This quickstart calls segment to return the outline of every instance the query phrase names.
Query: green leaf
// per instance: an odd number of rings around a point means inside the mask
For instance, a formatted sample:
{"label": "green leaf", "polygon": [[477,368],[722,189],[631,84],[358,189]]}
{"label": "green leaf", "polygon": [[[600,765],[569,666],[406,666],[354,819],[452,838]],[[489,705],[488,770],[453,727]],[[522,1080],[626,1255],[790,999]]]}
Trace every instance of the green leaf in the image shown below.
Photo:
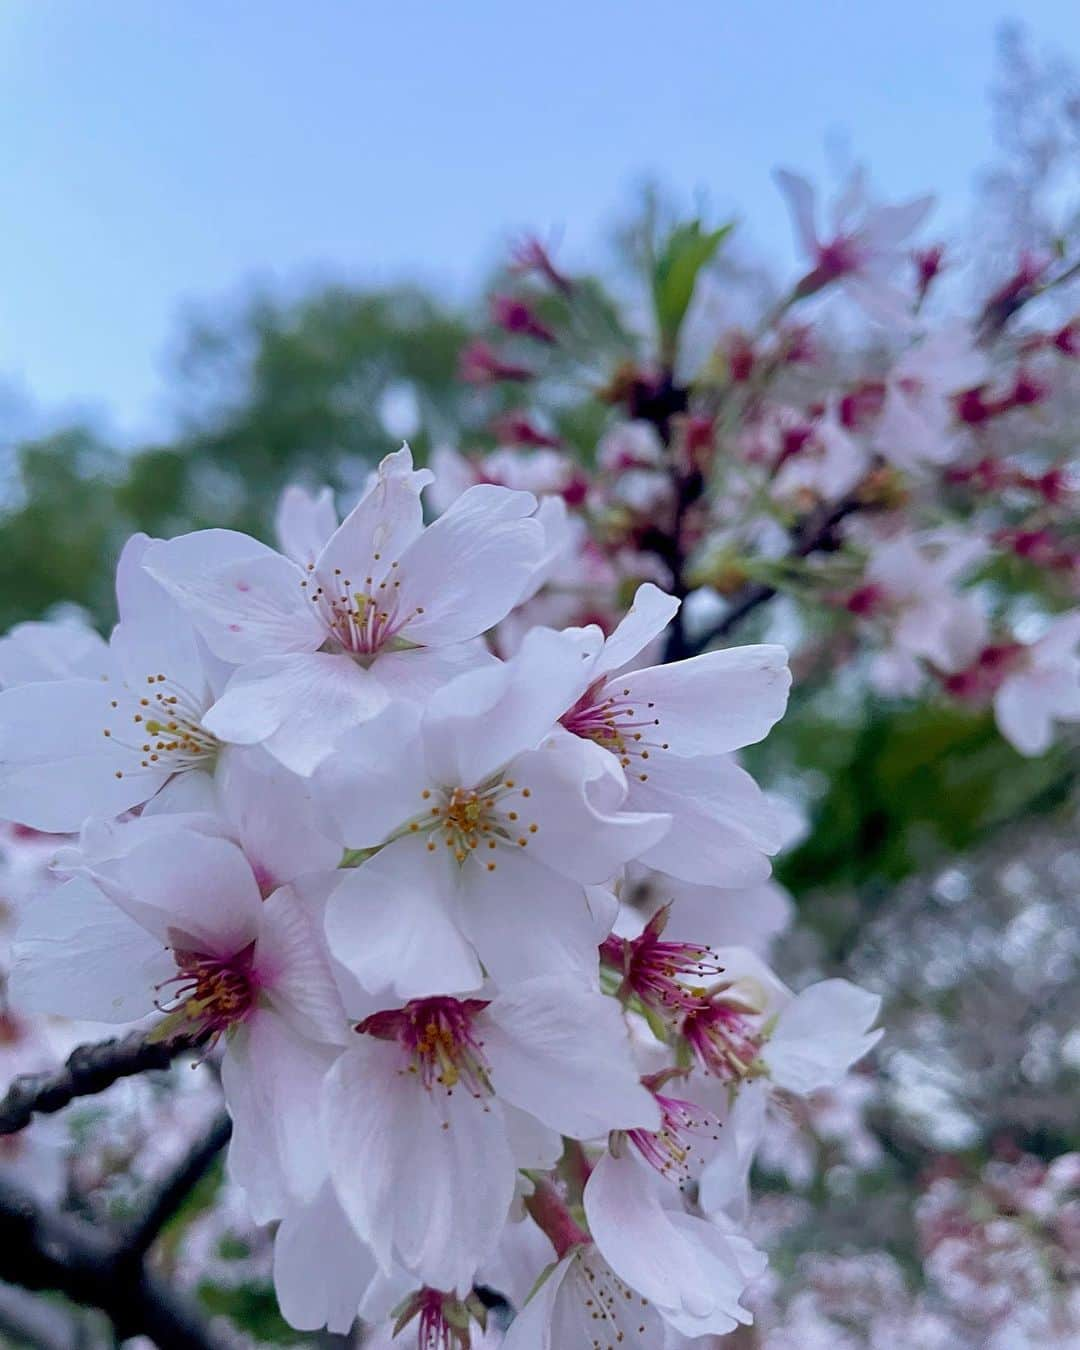
{"label": "green leaf", "polygon": [[720,245],[734,227],[730,223],[712,231],[704,231],[699,220],[675,226],[654,254],[652,266],[652,290],[662,358],[669,366],[675,359],[680,330],[692,300],[700,272],[714,257]]}

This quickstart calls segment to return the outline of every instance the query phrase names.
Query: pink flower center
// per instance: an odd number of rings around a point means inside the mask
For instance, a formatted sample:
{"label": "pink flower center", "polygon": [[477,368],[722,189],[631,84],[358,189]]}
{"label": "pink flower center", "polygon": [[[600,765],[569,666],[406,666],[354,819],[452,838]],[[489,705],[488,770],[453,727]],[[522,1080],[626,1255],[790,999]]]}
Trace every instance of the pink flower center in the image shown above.
{"label": "pink flower center", "polygon": [[474,1323],[484,1327],[486,1323],[486,1309],[476,1296],[471,1294],[463,1300],[456,1296],[426,1287],[411,1294],[393,1312],[395,1338],[411,1321],[417,1320],[417,1338],[415,1343],[417,1350],[469,1350],[471,1343],[470,1329]]}
{"label": "pink flower center", "polygon": [[689,1013],[683,1021],[682,1036],[705,1072],[730,1083],[755,1076],[755,1065],[764,1040],[752,1015],[715,997],[711,1002]]}
{"label": "pink flower center", "polygon": [[827,281],[835,280],[858,270],[862,260],[861,255],[855,240],[849,237],[840,236],[819,248],[817,258],[817,268]]}
{"label": "pink flower center", "polygon": [[178,1015],[181,1020],[191,1023],[193,1029],[209,1031],[214,1040],[230,1027],[246,1018],[257,1002],[259,983],[254,967],[254,941],[236,953],[225,958],[179,949],[173,949],[179,972],[157,988],[170,990],[167,1003],[158,1005],[162,1011]]}
{"label": "pink flower center", "polygon": [[355,1029],[360,1033],[398,1042],[407,1055],[407,1065],[404,1071],[417,1074],[427,1091],[441,1089],[449,1095],[460,1084],[476,1098],[492,1096],[488,1065],[483,1053],[483,1042],[476,1037],[475,1018],[488,1006],[485,1000],[460,1000],[442,996],[411,1001],[400,1009],[376,1013],[362,1021]]}
{"label": "pink flower center", "polygon": [[618,996],[625,1001],[630,996],[636,997],[647,1007],[664,1015],[688,1012],[706,1006],[708,997],[700,982],[713,979],[723,971],[709,948],[687,942],[664,942],[660,936],[666,923],[670,906],[664,906],[650,921],[641,935],[631,940],[609,935],[599,947],[602,963],[623,976]]}
{"label": "pink flower center", "polygon": [[[399,562],[393,561],[383,575],[377,577],[373,572],[357,584],[338,567],[327,573],[316,572],[313,564],[308,567],[308,575],[300,583],[326,629],[331,645],[347,653],[358,656],[373,656],[397,638],[409,622],[424,613],[422,605],[409,610],[402,608],[399,602],[401,579],[398,574]],[[374,553],[372,562],[381,564],[381,554]]]}
{"label": "pink flower center", "polygon": [[645,1160],[666,1178],[683,1188],[689,1182],[695,1169],[696,1153],[704,1151],[699,1142],[716,1142],[722,1124],[718,1117],[688,1101],[666,1097],[657,1092],[653,1094],[662,1111],[662,1123],[659,1131],[632,1130],[626,1134]]}
{"label": "pink flower center", "polygon": [[655,713],[655,702],[634,700],[631,688],[617,683],[605,684],[602,679],[595,682],[560,720],[563,727],[577,736],[594,741],[617,756],[624,769],[634,767],[640,781],[648,781],[647,762],[654,751],[670,749],[669,742],[659,740],[661,720]]}

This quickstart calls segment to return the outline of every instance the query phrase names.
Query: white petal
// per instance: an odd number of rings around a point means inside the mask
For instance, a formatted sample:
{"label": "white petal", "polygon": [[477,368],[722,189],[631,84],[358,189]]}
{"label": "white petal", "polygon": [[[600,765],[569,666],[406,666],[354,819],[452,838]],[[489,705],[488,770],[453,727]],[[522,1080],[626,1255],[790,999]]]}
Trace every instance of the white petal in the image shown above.
{"label": "white petal", "polygon": [[497,660],[481,638],[470,642],[434,648],[421,647],[391,652],[380,652],[374,659],[369,669],[390,696],[425,703],[444,686],[461,675],[497,664]]}
{"label": "white petal", "polygon": [[145,686],[148,677],[164,673],[170,683],[187,691],[191,702],[201,709],[207,703],[208,689],[198,641],[190,620],[161,585],[142,565],[148,550],[157,542],[142,534],[136,534],[127,541],[117,565],[116,588],[120,620],[112,634],[110,647],[124,678],[134,690]]}
{"label": "white petal", "polygon": [[156,986],[176,972],[174,960],[161,944],[107,898],[90,880],[78,877],[41,893],[25,907],[17,933],[9,990],[13,1004],[28,1011],[105,1022],[132,1022],[153,1011]]}
{"label": "white petal", "polygon": [[359,1045],[342,1056],[326,1078],[322,1107],[332,1175],[339,1199],[358,1233],[370,1242],[383,1268],[388,1270],[392,1250],[420,1282],[442,1290],[468,1289],[479,1265],[495,1245],[513,1198],[515,1168],[499,1110],[486,1100],[473,1099],[465,1089],[428,1091],[415,1075],[403,1071],[399,1046],[362,1036]]}
{"label": "white petal", "polygon": [[487,861],[474,854],[461,868],[458,896],[460,922],[489,974],[498,982],[563,971],[576,971],[580,978],[596,978],[600,924],[581,883],[565,878],[527,855],[529,850],[512,847],[498,849],[488,856],[495,861],[494,870],[488,871]]}
{"label": "white petal", "polygon": [[630,609],[607,640],[594,673],[598,675],[617,671],[629,664],[648,644],[661,634],[677,613],[680,603],[678,599],[662,591],[652,583],[644,583],[638,588]]}
{"label": "white petal", "polygon": [[1046,703],[1033,695],[1028,681],[1021,678],[1005,680],[993,699],[996,722],[1001,733],[1022,755],[1033,756],[1045,753],[1053,742],[1053,719]]}
{"label": "white petal", "polygon": [[483,978],[476,954],[457,924],[455,888],[457,865],[442,845],[429,852],[423,839],[410,836],[390,845],[357,868],[345,869],[326,906],[326,933],[333,954],[371,994],[393,994],[401,1000],[450,991],[463,992],[478,988]]}
{"label": "white petal", "polygon": [[351,849],[378,846],[402,824],[429,811],[431,802],[421,794],[430,789],[430,780],[421,747],[420,732],[421,710],[409,701],[392,702],[362,724],[344,732],[334,754],[320,764],[312,776],[316,797],[341,838]]}
{"label": "white petal", "polygon": [[255,938],[262,908],[261,896],[250,866],[239,848],[230,841],[178,825],[173,827],[167,818],[155,818],[153,832],[120,829],[118,837],[122,842],[126,834],[137,841],[133,848],[89,862],[88,870],[107,895],[166,946],[212,955],[229,956],[244,948]]}
{"label": "white petal", "polygon": [[125,749],[116,738],[105,737],[104,731],[127,722],[111,706],[116,686],[99,680],[71,679],[17,686],[0,693],[0,817],[50,832],[75,832],[89,815],[114,816],[148,799],[170,776],[169,770],[138,770],[138,755]]}
{"label": "white petal", "polygon": [[296,1035],[275,1012],[260,1008],[230,1034],[222,1064],[222,1082],[234,1129],[229,1154],[229,1169],[234,1180],[244,1190],[253,1219],[259,1224],[283,1216],[294,1202],[313,1199],[328,1173],[316,1104],[321,1084],[336,1052]]}
{"label": "white petal", "polygon": [[27,622],[16,625],[0,640],[0,687],[5,688],[26,683],[75,677],[99,678],[113,673],[113,664],[107,645],[97,632],[80,620],[60,620],[45,622]]}
{"label": "white petal", "polygon": [[855,1062],[862,1058],[882,1036],[883,1031],[869,1031],[880,1010],[881,998],[845,980],[831,979],[812,985],[800,994],[781,1011],[774,1032],[761,1054],[776,1085],[803,1095],[822,1087],[835,1086]]}
{"label": "white petal", "polygon": [[222,740],[240,744],[264,744],[268,751],[293,771],[307,776],[330,752],[342,732],[367,720],[385,706],[387,697],[381,684],[346,655],[307,652],[265,657],[242,668],[231,679],[223,695],[206,714],[202,723]]}
{"label": "white petal", "polygon": [[784,713],[791,681],[785,648],[775,645],[756,645],[711,652],[683,661],[629,673],[612,686],[619,697],[632,701],[643,719],[653,714],[660,724],[649,735],[649,740],[666,742],[674,755],[724,754],[761,740]]}
{"label": "white petal", "polygon": [[345,1043],[348,1028],[344,1009],[331,972],[321,913],[305,903],[302,894],[290,885],[278,889],[263,903],[255,955],[255,967],[266,996],[275,1008],[300,1034],[331,1043]]}
{"label": "white petal", "polygon": [[614,1129],[631,1128],[659,1129],[660,1114],[652,1095],[640,1084],[621,1015],[616,1002],[569,977],[549,976],[529,980],[498,994],[484,1014],[484,1049],[492,1070],[492,1082],[498,1095],[561,1133],[578,1138],[593,1138]]}
{"label": "white petal", "polygon": [[[630,1154],[616,1160],[609,1152],[600,1159],[590,1176],[583,1195],[586,1214],[595,1243],[616,1274],[643,1297],[656,1305],[663,1317],[687,1335],[723,1334],[752,1319],[738,1301],[750,1277],[744,1271],[745,1253],[731,1247],[727,1239],[708,1222],[663,1209],[652,1177]],[[758,1272],[765,1267],[763,1260],[756,1264]]]}
{"label": "white petal", "polygon": [[815,191],[807,179],[786,169],[775,169],[773,176],[785,197],[790,211],[797,240],[805,256],[814,259],[818,246],[815,219]]}
{"label": "white petal", "polygon": [[315,494],[301,486],[293,484],[286,487],[281,495],[275,516],[275,531],[282,553],[302,566],[313,564],[336,528],[338,523],[332,488],[324,485]]}
{"label": "white petal", "polygon": [[273,1280],[281,1313],[292,1327],[302,1330],[326,1329],[344,1336],[356,1320],[359,1302],[376,1269],[373,1256],[348,1222],[328,1182],[324,1184],[312,1202],[290,1206],[274,1238]]}
{"label": "white petal", "polygon": [[144,553],[143,564],[189,614],[211,648],[221,659],[239,664],[267,655],[318,649],[326,634],[302,585],[307,574],[293,562],[246,535],[224,530],[206,530],[155,543]]}
{"label": "white petal", "polygon": [[401,557],[399,603],[401,613],[413,614],[402,631],[407,640],[425,645],[442,645],[469,640],[489,630],[520,600],[543,553],[544,533],[540,524],[528,518],[537,505],[533,496],[482,483],[469,489],[411,545]]}

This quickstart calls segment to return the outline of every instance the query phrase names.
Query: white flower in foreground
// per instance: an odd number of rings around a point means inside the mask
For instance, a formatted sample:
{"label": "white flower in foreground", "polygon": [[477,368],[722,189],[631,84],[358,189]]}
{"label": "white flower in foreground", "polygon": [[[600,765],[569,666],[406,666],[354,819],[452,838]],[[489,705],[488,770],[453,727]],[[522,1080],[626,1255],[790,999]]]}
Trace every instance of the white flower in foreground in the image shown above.
{"label": "white flower in foreground", "polygon": [[575,1139],[592,1138],[614,1128],[658,1128],[661,1116],[652,1096],[639,1082],[616,1003],[571,978],[553,976],[527,981],[488,1000],[439,997],[410,1002],[403,1008],[374,1014],[358,1025],[358,1036],[328,1074],[321,1102],[331,1173],[340,1202],[359,1235],[371,1246],[383,1271],[391,1271],[395,1259],[426,1286],[464,1293],[499,1238],[513,1199],[517,1166],[535,1166],[548,1144],[537,1140],[538,1124]]}
{"label": "white flower in foreground", "polygon": [[423,711],[412,703],[396,703],[344,736],[313,782],[348,849],[379,851],[358,867],[344,870],[326,909],[327,935],[335,955],[369,991],[404,998],[479,987],[482,965],[496,981],[568,969],[596,973],[597,947],[614,916],[593,912],[584,887],[608,881],[628,859],[656,842],[669,826],[668,816],[621,811],[626,789],[615,761],[568,737],[551,735],[559,711],[572,699],[582,651],[547,630],[535,630],[512,661],[463,676],[438,692]]}
{"label": "white flower in foreground", "polygon": [[782,168],[774,176],[787,200],[798,242],[814,268],[800,284],[802,294],[810,294],[831,282],[840,285],[871,317],[895,325],[910,321],[912,298],[890,282],[894,272],[909,258],[910,238],[929,212],[934,200],[928,195],[900,205],[874,206],[868,199],[862,170],[854,171],[844,192],[834,204],[828,237],[819,236],[815,219],[815,190],[806,179]]}
{"label": "white flower in foreground", "polygon": [[1041,638],[1030,644],[1019,646],[1009,659],[1006,673],[995,691],[993,702],[996,720],[1001,733],[1024,755],[1037,755],[1045,752],[1053,742],[1055,721],[1080,721],[1080,609],[1058,618]]}
{"label": "white flower in foreground", "polygon": [[648,582],[639,588],[629,612],[606,642],[598,628],[565,631],[557,640],[583,650],[574,697],[562,711],[561,725],[569,734],[600,747],[626,776],[628,810],[671,815],[671,829],[637,856],[641,863],[689,882],[725,886],[752,886],[769,876],[768,854],[782,846],[783,831],[781,819],[751,777],[731,760],[731,752],[762,739],[785,711],[790,680],[786,650],[776,645],[747,646],[712,652],[675,663],[625,672],[624,668],[669,624],[679,603]]}
{"label": "white flower in foreground", "polygon": [[288,1324],[300,1330],[324,1329],[344,1336],[353,1326],[366,1290],[378,1270],[369,1248],[362,1242],[344,1214],[327,1179],[312,1199],[289,1205],[274,1237],[273,1278],[279,1307]]}
{"label": "white flower in foreground", "polygon": [[726,1232],[712,1222],[664,1205],[656,1175],[629,1153],[619,1158],[607,1152],[595,1166],[583,1193],[585,1213],[595,1245],[616,1275],[658,1311],[664,1321],[686,1336],[727,1333],[753,1319],[738,1301],[748,1283],[764,1272],[767,1260],[748,1240],[735,1232]]}
{"label": "white flower in foreground", "polygon": [[[386,704],[389,695],[424,699],[454,673],[491,660],[478,638],[506,615],[526,590],[544,553],[544,527],[529,518],[537,507],[533,496],[483,484],[468,490],[433,524],[424,529],[420,493],[431,474],[413,470],[410,452],[405,448],[383,460],[371,486],[310,564],[303,566],[245,535],[223,530],[201,531],[154,545],[144,565],[187,611],[217,656],[242,667],[203,721],[216,737],[240,744],[262,743],[289,767],[306,774],[323,758],[344,726],[359,723]],[[292,549],[311,550],[326,524],[308,502],[299,525],[295,500],[285,526]]]}
{"label": "white flower in foreground", "polygon": [[[2,661],[9,677],[26,676],[31,682],[10,684],[0,695],[0,816],[53,833],[77,831],[88,816],[114,816],[150,800],[165,786],[189,774],[213,772],[220,745],[201,720],[223,686],[228,671],[206,651],[189,622],[160,587],[142,570],[141,562],[153,542],[142,534],[130,538],[118,562],[116,587],[120,618],[106,651],[81,630],[67,625],[24,627],[8,636]],[[72,643],[70,667],[64,668],[60,651],[67,640]]]}
{"label": "white flower in foreground", "polygon": [[681,1036],[704,1072],[725,1083],[736,1084],[766,1074],[774,1085],[801,1095],[834,1084],[881,1039],[882,1031],[870,1030],[880,1011],[881,998],[843,979],[825,979],[794,996],[755,954],[745,948],[718,949],[711,954],[724,975],[688,1013],[681,1024]]}
{"label": "white flower in foreground", "polygon": [[253,871],[239,848],[207,822],[205,831],[178,818],[155,817],[91,831],[81,857],[68,863],[80,873],[30,907],[20,927],[11,987],[20,1004],[31,1010],[110,1022],[129,1022],[158,1010],[167,1014],[153,1034],[201,1033],[225,1043],[222,1080],[235,1127],[229,1165],[259,1222],[281,1215],[290,1198],[311,1195],[325,1171],[313,1103],[328,1066],[348,1032],[318,921],[318,910],[300,886],[283,886],[263,900]]}

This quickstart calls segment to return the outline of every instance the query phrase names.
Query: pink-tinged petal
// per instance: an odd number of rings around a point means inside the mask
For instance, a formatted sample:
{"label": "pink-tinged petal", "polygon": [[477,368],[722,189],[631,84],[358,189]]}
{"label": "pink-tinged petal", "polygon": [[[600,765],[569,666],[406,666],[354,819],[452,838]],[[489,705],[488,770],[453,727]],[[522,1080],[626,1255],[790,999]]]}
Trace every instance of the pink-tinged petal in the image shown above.
{"label": "pink-tinged petal", "polygon": [[[0,692],[0,816],[47,832],[74,832],[89,815],[114,816],[149,799],[170,776],[170,770],[140,769],[138,752],[121,745],[123,729],[130,726],[127,695],[111,683],[85,678],[23,685]],[[125,703],[125,708],[112,709],[113,698]],[[106,737],[105,730],[117,728],[116,737]]]}
{"label": "pink-tinged petal", "polygon": [[558,1308],[572,1264],[577,1260],[572,1249],[562,1260],[549,1271],[514,1318],[503,1340],[503,1350],[567,1350],[574,1345],[589,1346],[589,1336],[595,1339],[596,1321],[589,1325],[582,1324],[572,1329],[572,1336],[560,1335],[556,1340],[554,1325]]}
{"label": "pink-tinged petal", "polygon": [[815,220],[815,193],[811,184],[803,177],[785,169],[776,169],[774,173],[774,178],[786,199],[792,218],[798,244],[807,258],[814,258],[818,249],[818,243]]}
{"label": "pink-tinged petal", "polygon": [[27,622],[15,625],[0,641],[0,689],[28,683],[77,677],[102,678],[114,673],[114,664],[107,645],[99,634],[82,621],[65,619],[49,622]]}
{"label": "pink-tinged petal", "polygon": [[868,216],[867,223],[862,233],[877,251],[894,250],[906,242],[908,238],[923,222],[934,206],[935,198],[931,193],[904,203],[875,207]]}
{"label": "pink-tinged petal", "polygon": [[280,656],[267,656],[236,671],[222,696],[204,716],[202,724],[221,740],[244,745],[261,744],[288,769],[307,776],[328,755],[342,732],[367,720],[385,706],[388,698],[380,682],[346,655],[306,652]]}
{"label": "pink-tinged petal", "polygon": [[[88,872],[107,895],[165,946],[215,956],[232,956],[256,938],[262,907],[261,895],[249,864],[240,849],[231,841],[180,825],[172,827],[167,818],[154,818],[152,831],[118,829],[119,848],[114,856],[89,861]],[[123,851],[125,833],[135,840],[134,846]]]}
{"label": "pink-tinged petal", "polygon": [[380,846],[400,825],[430,810],[428,773],[420,739],[421,709],[409,701],[392,702],[362,724],[344,732],[337,744],[335,753],[319,765],[312,778],[315,792],[328,820],[334,823],[339,837],[350,849]]}
{"label": "pink-tinged petal", "polygon": [[132,1022],[154,1011],[156,986],[176,972],[174,960],[161,944],[107,898],[89,879],[78,877],[40,894],[26,906],[18,928],[8,990],[13,1006],[31,1012],[113,1023]]}
{"label": "pink-tinged petal", "polygon": [[701,757],[690,759],[662,756],[649,763],[647,782],[631,773],[628,804],[638,810],[671,813],[673,823],[668,833],[641,856],[640,862],[689,882],[729,887],[759,885],[770,873],[767,854],[777,851],[783,841],[782,818],[749,774],[725,757]]}
{"label": "pink-tinged petal", "polygon": [[[181,781],[202,779],[216,789],[216,805],[253,866],[263,892],[315,870],[336,868],[341,858],[341,845],[325,834],[326,818],[316,805],[311,782],[288,771],[266,751],[256,747],[225,747],[220,753],[213,783],[205,774],[186,774]],[[215,809],[209,806],[195,806],[189,809]],[[171,783],[158,797],[171,791]]]}
{"label": "pink-tinged petal", "polygon": [[554,870],[580,883],[599,884],[610,880],[623,865],[651,847],[666,834],[672,822],[668,815],[601,810],[593,796],[593,784],[598,783],[597,797],[603,801],[603,771],[612,757],[596,753],[595,745],[566,734],[551,739],[542,749],[519,756],[507,769],[513,780],[531,793],[527,801],[515,799],[520,819],[511,827],[520,830],[530,854]]}
{"label": "pink-tinged petal", "polygon": [[506,1133],[517,1169],[547,1171],[558,1163],[564,1149],[564,1140],[558,1132],[544,1125],[532,1115],[503,1102],[501,1106]]}
{"label": "pink-tinged petal", "polygon": [[615,1273],[641,1296],[657,1307],[664,1319],[688,1335],[723,1334],[753,1319],[738,1301],[750,1278],[749,1268],[759,1275],[764,1268],[764,1258],[752,1259],[706,1221],[663,1209],[653,1177],[629,1154],[617,1159],[607,1152],[597,1163],[584,1190],[585,1213],[596,1245]]}
{"label": "pink-tinged petal", "polygon": [[[480,857],[471,858],[461,867],[459,923],[473,943],[487,972],[498,982],[560,971],[577,971],[579,978],[596,977],[599,924],[581,883],[567,879],[527,856],[527,850],[500,849],[490,855],[496,860],[493,871]],[[449,851],[440,847],[438,851],[449,858]]]}
{"label": "pink-tinged petal", "polygon": [[782,1009],[773,1034],[761,1053],[775,1084],[792,1092],[806,1094],[823,1087],[835,1086],[855,1063],[877,1043],[884,1032],[869,1030],[880,1012],[881,998],[845,980],[833,979],[811,985]]}
{"label": "pink-tinged petal", "polygon": [[525,981],[499,993],[482,1016],[484,1053],[491,1068],[491,1079],[497,1095],[563,1134],[582,1139],[597,1137],[613,1129],[659,1129],[662,1118],[652,1094],[641,1085],[618,1003],[569,976],[545,976]]}
{"label": "pink-tinged petal", "polygon": [[764,1133],[770,1090],[768,1083],[761,1079],[742,1084],[732,1103],[729,1087],[714,1079],[706,1081],[706,1090],[711,1090],[718,1098],[716,1108],[725,1113],[719,1148],[704,1171],[699,1183],[698,1200],[702,1211],[723,1226],[726,1220],[742,1224],[748,1219],[750,1210],[750,1171]]}
{"label": "pink-tinged petal", "polygon": [[323,1080],[338,1051],[300,1037],[272,1010],[260,1008],[230,1033],[222,1066],[222,1084],[234,1127],[228,1158],[229,1173],[245,1194],[253,1220],[259,1224],[284,1216],[295,1203],[313,1200],[327,1174],[327,1163],[316,1105]]}
{"label": "pink-tinged petal", "polygon": [[254,958],[254,970],[264,997],[297,1032],[314,1040],[343,1044],[347,1039],[348,1027],[345,1012],[331,970],[321,912],[304,903],[304,898],[293,886],[282,886],[263,903]]}
{"label": "pink-tinged petal", "polygon": [[513,1197],[515,1170],[500,1112],[488,1099],[475,1099],[465,1089],[428,1091],[416,1075],[403,1072],[400,1046],[362,1036],[358,1045],[341,1056],[326,1078],[322,1103],[331,1173],[342,1206],[359,1235],[370,1243],[382,1268],[389,1272],[393,1252],[423,1284],[445,1291],[469,1289],[478,1267],[496,1244]]}
{"label": "pink-tinged petal", "polygon": [[313,610],[304,582],[308,574],[296,564],[246,535],[224,530],[207,530],[152,544],[143,556],[143,565],[192,618],[216,656],[234,663],[253,661],[262,656],[317,649],[326,637],[324,626]]}
{"label": "pink-tinged petal", "polygon": [[373,995],[392,996],[401,1000],[446,992],[476,990],[484,980],[479,961],[456,919],[456,890],[458,867],[445,847],[429,851],[424,840],[410,836],[389,845],[359,867],[344,870],[326,905],[326,935],[335,958]]}
{"label": "pink-tinged petal", "polygon": [[1041,661],[1048,659],[1056,661],[1067,660],[1080,642],[1080,608],[1063,614],[1055,620],[1035,645],[1036,658]]}
{"label": "pink-tinged petal", "polygon": [[660,635],[676,615],[681,601],[664,592],[652,583],[644,583],[639,587],[629,610],[606,642],[594,671],[594,676],[616,672],[631,663],[647,645]]}
{"label": "pink-tinged petal", "polygon": [[328,1182],[324,1184],[312,1201],[289,1208],[274,1237],[273,1278],[280,1311],[290,1326],[300,1330],[325,1329],[344,1336],[356,1320],[360,1298],[377,1271],[370,1249],[360,1240],[344,1214]]}
{"label": "pink-tinged petal", "polygon": [[[603,640],[598,627],[557,631],[545,628],[532,629],[511,661],[471,674],[444,687],[432,697],[425,716],[424,738],[429,764],[438,781],[446,784],[475,786],[524,751],[535,749],[555,728],[559,718],[582,694],[590,681],[592,664]],[[483,724],[483,735],[477,735],[478,720]]]}
{"label": "pink-tinged petal", "polygon": [[209,693],[199,642],[190,619],[162,586],[142,565],[148,550],[158,543],[144,534],[135,534],[127,541],[117,563],[116,594],[120,621],[113,630],[110,647],[123,677],[134,691],[141,693],[151,678],[164,674],[168,683],[185,693],[184,703],[200,713],[205,708]]}
{"label": "pink-tinged petal", "polygon": [[528,518],[537,506],[533,496],[486,484],[471,487],[409,547],[400,559],[398,602],[399,614],[409,615],[401,634],[411,642],[437,646],[469,640],[489,630],[519,602],[544,552],[544,530],[538,522]]}
{"label": "pink-tinged petal", "polygon": [[323,486],[316,493],[298,485],[289,485],[283,490],[275,515],[275,533],[282,553],[303,567],[313,564],[338,525],[333,493],[329,486]]}
{"label": "pink-tinged petal", "polygon": [[429,470],[414,470],[411,452],[406,445],[399,450],[385,457],[380,463],[361,499],[329,539],[316,562],[316,572],[326,580],[340,574],[360,586],[369,575],[377,585],[422,531],[424,517],[419,493],[433,479]]}
{"label": "pink-tinged petal", "polygon": [[669,752],[676,755],[725,754],[762,740],[785,712],[791,679],[786,648],[776,645],[753,645],[706,653],[687,660],[629,673],[617,681],[616,695],[633,702],[635,708],[652,703],[659,725],[649,738],[667,743]]}

